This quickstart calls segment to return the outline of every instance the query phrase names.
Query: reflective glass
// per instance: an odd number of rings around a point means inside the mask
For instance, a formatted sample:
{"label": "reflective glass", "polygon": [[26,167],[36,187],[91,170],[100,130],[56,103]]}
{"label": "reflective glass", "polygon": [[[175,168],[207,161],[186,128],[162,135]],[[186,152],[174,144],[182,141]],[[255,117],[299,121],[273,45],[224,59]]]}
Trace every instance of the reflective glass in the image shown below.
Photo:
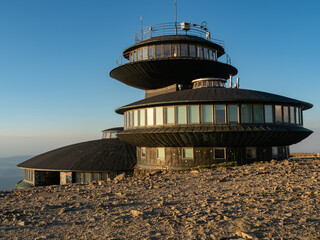
{"label": "reflective glass", "polygon": [[132,114],[133,116],[132,112],[132,110],[129,115],[130,126],[133,126],[133,117]]}
{"label": "reflective glass", "polygon": [[136,111],[133,111],[133,120],[134,118],[133,124],[134,126],[138,126],[138,110],[134,110]]}
{"label": "reflective glass", "polygon": [[159,158],[164,159],[165,157],[165,148],[157,148],[157,158]]}
{"label": "reflective glass", "polygon": [[189,123],[199,123],[199,106],[197,105],[192,105],[194,106],[189,106]]}
{"label": "reflective glass", "polygon": [[174,107],[166,107],[166,123],[169,124],[174,124],[175,120],[174,113]]}
{"label": "reflective glass", "polygon": [[199,58],[203,58],[203,50],[201,46],[197,46],[197,57]]}
{"label": "reflective glass", "polygon": [[216,51],[213,51],[213,60],[216,60]]}
{"label": "reflective glass", "polygon": [[276,105],[275,107],[275,111],[276,123],[282,123],[282,109],[281,105]]}
{"label": "reflective glass", "polygon": [[225,105],[215,105],[215,123],[224,123],[226,122],[225,119],[226,121],[225,116]]}
{"label": "reflective glass", "polygon": [[302,125],[302,113],[301,108],[298,108],[299,116],[299,122],[298,123]]}
{"label": "reflective glass", "polygon": [[181,57],[187,57],[188,55],[188,45],[186,44],[181,44]]}
{"label": "reflective glass", "polygon": [[101,172],[101,180],[107,180],[107,173],[103,172],[102,174]]}
{"label": "reflective glass", "polygon": [[145,126],[145,109],[141,109],[143,110],[140,110],[140,126]]}
{"label": "reflective glass", "polygon": [[212,53],[213,53],[211,49],[209,49],[209,59],[212,60],[213,60],[213,56]]}
{"label": "reflective glass", "polygon": [[156,116],[155,121],[156,119],[156,125],[163,125],[163,107],[157,107],[156,110]]}
{"label": "reflective glass", "polygon": [[238,106],[236,105],[229,105],[228,107],[228,111],[229,123],[238,123]]}
{"label": "reflective glass", "polygon": [[137,50],[137,61],[141,60],[141,50],[139,50],[141,49]]}
{"label": "reflective glass", "polygon": [[241,107],[241,123],[252,123],[252,105],[250,104],[242,104]]}
{"label": "reflective glass", "polygon": [[299,113],[297,106],[295,109],[296,116],[295,121],[296,124],[299,124],[299,115],[298,117]]}
{"label": "reflective glass", "polygon": [[93,181],[99,181],[99,173],[93,173]]}
{"label": "reflective glass", "polygon": [[126,127],[130,126],[129,125],[129,114],[130,113],[126,112]]}
{"label": "reflective glass", "polygon": [[177,44],[173,44],[172,47],[173,53],[173,57],[178,57],[179,55],[179,45]]}
{"label": "reflective glass", "polygon": [[265,119],[265,123],[273,123],[273,116],[272,105],[264,105]]}
{"label": "reflective glass", "polygon": [[246,150],[246,158],[249,159],[256,159],[256,147],[247,147]]}
{"label": "reflective glass", "polygon": [[288,106],[283,106],[283,119],[285,123],[288,123],[289,121],[289,110]]}
{"label": "reflective glass", "polygon": [[202,105],[202,122],[205,123],[212,123],[213,121],[213,114],[212,114],[213,112],[212,107],[214,106],[210,105]]}
{"label": "reflective glass", "polygon": [[149,59],[153,59],[154,57],[154,46],[149,46],[148,49],[148,55]]}
{"label": "reflective glass", "polygon": [[203,54],[205,59],[208,59],[208,49],[207,48],[203,48]]}
{"label": "reflective glass", "polygon": [[84,172],[84,179],[85,177],[84,182],[90,182],[91,180],[91,173],[86,172],[85,174]]}
{"label": "reflective glass", "polygon": [[112,138],[116,138],[116,133],[114,132],[112,132],[110,136]]}
{"label": "reflective glass", "polygon": [[81,172],[76,172],[76,182],[78,183],[82,182],[81,177]]}
{"label": "reflective glass", "polygon": [[193,148],[183,148],[183,158],[193,158]]}
{"label": "reflective glass", "polygon": [[196,49],[195,45],[189,45],[189,56],[192,57],[196,57]]}
{"label": "reflective glass", "polygon": [[162,56],[162,45],[156,45],[156,58],[161,58]]}
{"label": "reflective glass", "polygon": [[171,55],[171,45],[170,44],[166,44],[165,46],[164,44],[164,57],[170,57]]}
{"label": "reflective glass", "polygon": [[142,60],[147,60],[148,58],[147,51],[147,47],[143,47],[142,50]]}
{"label": "reflective glass", "polygon": [[152,126],[150,125],[154,125],[154,117],[153,108],[148,108],[147,111],[147,125]]}
{"label": "reflective glass", "polygon": [[134,61],[138,60],[137,59],[137,56],[136,51],[134,51],[133,60]]}
{"label": "reflective glass", "polygon": [[254,123],[263,123],[263,105],[253,105],[253,110],[254,116],[253,114],[254,118]]}
{"label": "reflective glass", "polygon": [[277,158],[278,156],[278,147],[272,147],[272,158]]}
{"label": "reflective glass", "polygon": [[144,148],[141,148],[141,157],[145,157],[146,155],[146,148],[142,147]]}
{"label": "reflective glass", "polygon": [[186,124],[187,122],[186,110],[186,106],[177,106],[177,123],[180,124]]}
{"label": "reflective glass", "polygon": [[225,148],[216,148],[215,147],[214,152],[215,159],[224,159],[225,157]]}
{"label": "reflective glass", "polygon": [[291,106],[290,109],[290,123],[295,123],[295,116],[294,111],[294,107]]}

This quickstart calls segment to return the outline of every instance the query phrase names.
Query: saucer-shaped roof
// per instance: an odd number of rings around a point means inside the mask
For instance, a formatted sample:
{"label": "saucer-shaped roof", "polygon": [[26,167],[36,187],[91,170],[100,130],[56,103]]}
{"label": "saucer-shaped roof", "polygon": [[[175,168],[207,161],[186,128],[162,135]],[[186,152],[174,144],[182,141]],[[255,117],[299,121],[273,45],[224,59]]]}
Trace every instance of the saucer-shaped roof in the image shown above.
{"label": "saucer-shaped roof", "polygon": [[300,107],[304,110],[312,108],[312,104],[283,96],[259,91],[243,89],[231,88],[211,88],[207,87],[207,88],[190,89],[174,92],[159,95],[141,100],[119,108],[115,110],[117,113],[122,114],[126,111],[139,108],[157,106],[174,105],[195,104],[218,103],[252,103],[260,104],[258,103],[269,104],[286,104]]}
{"label": "saucer-shaped roof", "polygon": [[105,139],[89,141],[75,144],[56,149],[34,157],[16,166],[22,168],[29,168],[39,170],[48,170],[55,171],[53,170],[64,171],[96,171],[103,172],[132,170],[136,163],[136,148],[133,146],[124,142],[117,138],[113,139]]}

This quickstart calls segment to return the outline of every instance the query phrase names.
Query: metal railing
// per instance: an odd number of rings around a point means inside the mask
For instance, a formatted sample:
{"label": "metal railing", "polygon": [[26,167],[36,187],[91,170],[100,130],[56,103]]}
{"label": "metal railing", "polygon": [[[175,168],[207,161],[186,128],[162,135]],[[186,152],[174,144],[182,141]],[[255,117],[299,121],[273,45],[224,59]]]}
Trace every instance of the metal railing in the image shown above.
{"label": "metal railing", "polygon": [[170,35],[188,35],[200,37],[210,41],[224,47],[224,41],[212,38],[210,33],[206,27],[206,25],[200,25],[191,23],[179,22],[172,22],[168,23],[165,23],[148,26],[143,28],[135,34],[135,43],[138,43],[144,40],[154,37]]}

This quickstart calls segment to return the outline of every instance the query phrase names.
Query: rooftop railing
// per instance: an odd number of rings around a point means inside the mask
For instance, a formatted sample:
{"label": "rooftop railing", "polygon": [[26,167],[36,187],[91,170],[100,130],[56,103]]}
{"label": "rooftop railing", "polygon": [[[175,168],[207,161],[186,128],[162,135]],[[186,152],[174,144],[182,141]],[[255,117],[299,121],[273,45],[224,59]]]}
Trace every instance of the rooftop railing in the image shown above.
{"label": "rooftop railing", "polygon": [[135,34],[135,43],[138,43],[144,40],[154,37],[170,35],[187,35],[200,37],[210,41],[223,47],[224,49],[224,41],[212,38],[210,33],[204,24],[200,25],[191,23],[181,22],[172,22],[168,23],[165,23],[148,26],[143,28]]}

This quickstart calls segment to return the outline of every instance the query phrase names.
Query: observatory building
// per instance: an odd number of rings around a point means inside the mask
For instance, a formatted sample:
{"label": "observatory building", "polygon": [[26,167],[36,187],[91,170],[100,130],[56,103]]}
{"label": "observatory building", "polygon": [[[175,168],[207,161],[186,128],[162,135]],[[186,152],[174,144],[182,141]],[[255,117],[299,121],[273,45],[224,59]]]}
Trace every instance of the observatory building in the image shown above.
{"label": "observatory building", "polygon": [[130,86],[145,90],[145,99],[130,104],[116,109],[117,113],[124,115],[124,130],[116,135],[124,141],[137,147],[137,166],[141,168],[156,169],[184,169],[199,166],[205,166],[225,162],[235,162],[243,164],[259,160],[284,159],[289,156],[289,145],[298,143],[313,132],[303,127],[303,111],[311,108],[312,104],[286,97],[265,92],[243,89],[239,88],[239,77],[233,87],[232,79],[238,72],[236,68],[231,65],[231,58],[225,53],[224,41],[213,39],[206,26],[183,22],[161,24],[147,27],[136,33],[135,44],[124,50],[122,55],[117,61],[117,67],[110,72],[110,76]]}

